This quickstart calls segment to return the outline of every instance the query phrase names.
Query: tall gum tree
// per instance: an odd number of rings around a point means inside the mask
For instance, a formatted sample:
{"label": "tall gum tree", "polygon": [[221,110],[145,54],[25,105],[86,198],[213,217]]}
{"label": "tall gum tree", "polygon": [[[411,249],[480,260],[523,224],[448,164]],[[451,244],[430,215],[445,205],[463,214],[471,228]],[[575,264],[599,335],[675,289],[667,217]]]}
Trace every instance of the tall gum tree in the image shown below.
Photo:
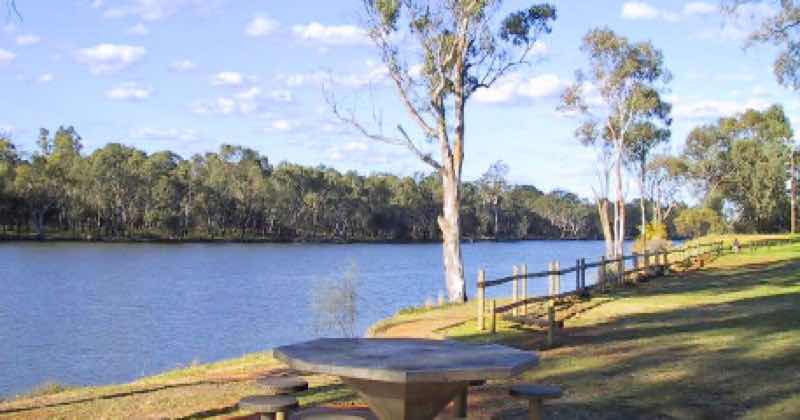
{"label": "tall gum tree", "polygon": [[[587,70],[577,70],[575,83],[566,89],[562,96],[561,110],[580,113],[586,118],[576,131],[576,137],[585,145],[599,145],[604,159],[610,159],[608,168],[614,175],[615,200],[613,211],[613,228],[606,221],[603,229],[608,244],[608,235],[614,237],[611,241],[612,257],[624,255],[625,226],[624,167],[627,149],[626,140],[631,141],[634,130],[649,121],[667,122],[669,106],[662,101],[661,94],[672,77],[664,65],[663,54],[648,41],[635,43],[607,28],[597,28],[589,31],[582,40],[581,50],[589,57]],[[597,207],[601,212],[601,221],[608,218],[599,202]],[[600,106],[589,106],[590,99],[598,100]]]}
{"label": "tall gum tree", "polygon": [[[351,113],[345,115],[332,101],[334,113],[362,134],[373,140],[405,147],[424,163],[432,167],[440,175],[443,192],[443,206],[437,222],[442,233],[445,282],[449,300],[455,302],[466,300],[460,222],[461,182],[466,133],[465,118],[466,106],[472,94],[479,89],[490,87],[500,78],[526,63],[540,37],[551,32],[551,23],[556,17],[556,9],[548,4],[536,4],[498,19],[503,0],[363,0],[369,36],[377,48],[402,105],[420,133],[420,139],[412,139],[413,132],[398,124],[396,136],[370,130]],[[424,143],[436,144],[438,158],[425,151]],[[420,70],[412,72],[407,60],[416,55]]]}
{"label": "tall gum tree", "polygon": [[[800,5],[796,1],[782,0],[772,0],[761,3],[754,0],[723,0],[723,10],[734,15],[746,13],[745,9],[748,4],[772,4],[776,6],[774,14],[763,17],[754,30],[749,35],[745,44],[749,47],[757,43],[772,44],[779,49],[773,65],[773,70],[778,83],[795,91],[800,90]],[[798,223],[797,170],[796,165],[798,146],[793,141],[791,146],[793,150],[789,155],[789,164],[791,184],[789,192],[790,196],[790,233],[797,233]]]}

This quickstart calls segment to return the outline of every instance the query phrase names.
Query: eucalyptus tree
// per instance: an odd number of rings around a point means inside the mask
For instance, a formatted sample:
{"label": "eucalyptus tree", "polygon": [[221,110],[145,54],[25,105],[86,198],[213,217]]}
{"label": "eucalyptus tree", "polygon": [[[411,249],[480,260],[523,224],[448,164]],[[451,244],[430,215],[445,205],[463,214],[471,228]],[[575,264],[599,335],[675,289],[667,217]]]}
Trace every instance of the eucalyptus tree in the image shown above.
{"label": "eucalyptus tree", "polygon": [[627,161],[637,175],[640,192],[639,200],[641,217],[640,230],[641,250],[647,250],[647,227],[646,200],[648,199],[647,186],[648,169],[652,151],[661,144],[668,142],[671,134],[667,127],[672,123],[668,116],[670,105],[662,102],[662,109],[655,110],[654,114],[665,124],[661,126],[651,121],[644,121],[634,124],[627,132],[624,140],[626,149]]}
{"label": "eucalyptus tree", "polygon": [[[669,108],[662,99],[661,94],[672,77],[665,67],[662,52],[649,41],[635,43],[607,28],[597,28],[589,31],[582,40],[581,50],[588,56],[588,67],[585,72],[581,70],[576,71],[576,82],[566,90],[562,96],[561,109],[581,114],[586,118],[576,131],[576,136],[585,145],[595,145],[599,142],[609,144],[615,181],[614,229],[603,228],[604,232],[613,231],[613,256],[624,255],[625,226],[624,167],[626,155],[626,140],[633,139],[631,131],[647,121],[667,122]],[[591,97],[594,93],[603,106],[589,106]],[[610,157],[604,154],[603,159]]]}
{"label": "eucalyptus tree", "polygon": [[[778,83],[795,91],[800,90],[800,5],[794,0],[773,0],[766,3],[778,6],[773,14],[762,18],[757,27],[749,35],[746,42],[748,47],[758,43],[770,44],[778,48],[778,52],[773,64],[773,71]],[[793,152],[789,157],[789,165],[792,184],[789,191],[790,197],[790,215],[791,233],[795,232],[797,228],[797,188],[795,160],[796,156]],[[725,0],[725,10],[735,14],[742,12],[746,4],[756,2],[752,0]]]}
{"label": "eucalyptus tree", "polygon": [[652,224],[666,224],[666,221],[679,206],[679,193],[687,181],[688,167],[685,161],[677,156],[665,154],[658,154],[653,157],[648,164],[647,170],[649,174],[647,189],[652,205]]}
{"label": "eucalyptus tree", "polygon": [[791,156],[793,131],[781,105],[774,105],[764,111],[748,110],[736,116],[720,118],[717,123],[696,127],[688,136],[683,158],[688,166],[689,176],[696,181],[701,188],[706,204],[721,200],[733,206],[739,230],[775,231],[786,225],[786,215],[789,211],[785,189],[788,178],[785,164]]}
{"label": "eucalyptus tree", "polygon": [[508,188],[507,176],[509,171],[508,165],[501,161],[497,161],[492,164],[477,182],[480,187],[480,193],[484,202],[491,206],[493,217],[493,222],[494,238],[498,240],[499,226],[499,222],[500,202],[503,195]]}
{"label": "eucalyptus tree", "polygon": [[[463,261],[461,250],[460,189],[466,134],[465,118],[466,106],[472,94],[479,89],[489,87],[502,77],[524,64],[541,36],[551,31],[551,23],[556,17],[556,8],[547,4],[534,5],[498,19],[503,0],[363,0],[369,36],[377,48],[402,105],[415,124],[422,141],[436,143],[438,148],[438,159],[411,137],[416,133],[398,124],[397,136],[371,131],[352,115],[345,115],[334,105],[333,112],[368,138],[405,147],[423,162],[433,168],[440,176],[443,188],[443,212],[437,219],[443,240],[443,258],[446,290],[450,301],[466,301]],[[421,69],[418,77],[413,77],[407,60],[418,52]]]}

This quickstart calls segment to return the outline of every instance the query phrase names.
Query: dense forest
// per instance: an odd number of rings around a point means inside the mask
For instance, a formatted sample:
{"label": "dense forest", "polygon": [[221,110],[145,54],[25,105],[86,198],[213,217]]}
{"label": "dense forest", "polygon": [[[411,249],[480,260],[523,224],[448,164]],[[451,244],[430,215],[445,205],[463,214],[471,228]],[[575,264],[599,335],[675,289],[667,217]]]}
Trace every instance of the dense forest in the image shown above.
{"label": "dense forest", "polygon": [[[436,173],[403,177],[387,174],[364,175],[323,167],[310,167],[284,162],[274,165],[258,151],[225,144],[218,150],[186,159],[169,151],[150,153],[115,142],[84,154],[81,137],[73,127],[61,127],[54,133],[41,129],[36,152],[28,153],[17,150],[9,136],[0,134],[0,235],[4,238],[49,238],[109,240],[253,240],[276,241],[441,241],[441,232],[436,223],[442,207],[442,183]],[[781,106],[774,106],[762,111],[752,110],[692,129],[681,155],[653,155],[643,168],[645,201],[631,200],[625,206],[629,220],[640,220],[643,207],[650,230],[664,232],[659,236],[686,237],[725,232],[779,232],[788,230],[790,222],[789,163],[796,155],[791,144],[792,130]],[[461,184],[461,225],[463,239],[599,239],[603,237],[597,204],[566,191],[544,192],[531,185],[510,185],[506,179],[509,167],[497,161],[479,179]],[[697,196],[697,206],[689,208],[679,199],[681,189]],[[626,224],[625,238],[638,236],[640,223]]]}
{"label": "dense forest", "polygon": [[[309,167],[288,163],[271,164],[267,157],[253,150],[224,144],[218,152],[183,158],[169,151],[149,154],[123,144],[111,143],[88,154],[83,153],[81,137],[73,127],[61,127],[53,134],[42,128],[38,139],[38,150],[24,159],[8,137],[0,139],[0,220],[3,237],[46,237],[84,239],[255,240],[284,241],[428,241],[441,240],[436,218],[441,210],[441,183],[436,174],[419,174],[410,178],[377,173],[369,176],[322,167]],[[531,185],[507,185],[505,165],[497,162],[479,180],[463,184],[462,227],[465,239],[598,238],[603,234],[599,230],[595,205],[567,191],[543,192]],[[631,203],[629,211],[637,216],[639,206]],[[634,225],[628,235],[637,234]]]}

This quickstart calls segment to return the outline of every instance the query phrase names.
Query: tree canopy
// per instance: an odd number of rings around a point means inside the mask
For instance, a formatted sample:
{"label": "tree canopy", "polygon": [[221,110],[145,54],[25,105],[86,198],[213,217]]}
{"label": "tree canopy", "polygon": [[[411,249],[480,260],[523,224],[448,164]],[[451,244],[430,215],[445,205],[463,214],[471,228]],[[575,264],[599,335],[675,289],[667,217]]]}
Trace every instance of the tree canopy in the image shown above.
{"label": "tree canopy", "polygon": [[684,156],[689,173],[708,207],[718,207],[723,211],[727,205],[737,230],[754,230],[764,232],[780,230],[786,226],[788,218],[788,197],[786,186],[789,176],[786,165],[791,150],[793,133],[788,119],[781,106],[775,105],[763,111],[749,110],[736,116],[720,118],[716,123],[700,126],[691,131],[686,141]]}

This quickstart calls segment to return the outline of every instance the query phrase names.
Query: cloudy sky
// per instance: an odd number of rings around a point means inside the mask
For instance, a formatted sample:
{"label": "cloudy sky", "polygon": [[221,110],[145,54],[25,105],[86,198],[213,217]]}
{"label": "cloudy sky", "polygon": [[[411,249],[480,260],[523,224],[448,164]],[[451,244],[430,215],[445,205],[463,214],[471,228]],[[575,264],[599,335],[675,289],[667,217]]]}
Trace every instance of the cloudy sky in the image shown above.
{"label": "cloudy sky", "polygon": [[[396,100],[360,24],[360,0],[261,0],[63,0],[17,0],[23,20],[3,14],[0,21],[0,129],[11,132],[16,143],[25,151],[33,151],[38,128],[73,124],[84,139],[87,151],[114,140],[150,151],[169,149],[186,156],[216,149],[223,142],[253,147],[272,159],[370,172],[408,174],[427,169],[402,149],[372,143],[336,124],[322,96],[321,83],[332,84],[338,101],[370,122],[376,113],[385,126],[411,125]],[[566,188],[589,198],[594,182],[593,152],[581,147],[571,136],[578,121],[555,112],[559,93],[586,59],[578,49],[581,37],[591,28],[602,24],[634,40],[651,40],[664,51],[667,66],[674,76],[668,97],[674,104],[673,151],[679,151],[689,130],[696,125],[752,107],[762,108],[776,102],[783,104],[795,123],[800,106],[795,95],[776,85],[771,69],[774,51],[765,45],[743,50],[747,19],[727,23],[718,13],[716,0],[708,2],[668,0],[640,2],[555,0],[559,16],[552,33],[537,46],[535,63],[474,97],[468,111],[465,178],[476,179],[494,160],[506,161],[513,182],[534,184],[543,189]],[[507,1],[508,9],[523,7],[526,1]],[[768,13],[768,6],[756,5],[753,13]]]}

